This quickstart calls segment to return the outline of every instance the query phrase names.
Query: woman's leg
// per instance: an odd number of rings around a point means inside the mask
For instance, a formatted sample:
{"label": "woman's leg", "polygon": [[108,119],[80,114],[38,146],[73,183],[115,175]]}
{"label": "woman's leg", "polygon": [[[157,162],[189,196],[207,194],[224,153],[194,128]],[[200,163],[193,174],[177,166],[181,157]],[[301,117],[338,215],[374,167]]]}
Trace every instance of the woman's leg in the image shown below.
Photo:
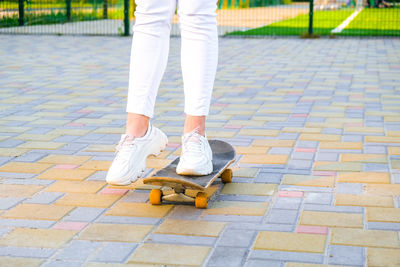
{"label": "woman's leg", "polygon": [[165,0],[161,1],[153,0],[136,0],[137,7],[135,14],[136,19],[132,44],[130,65],[129,84],[128,99],[126,111],[128,112],[126,129],[126,133],[135,137],[143,136],[146,132],[149,119],[153,116],[155,101],[158,89],[167,64],[169,49],[169,44],[171,21],[176,8],[176,0]]}
{"label": "woman's leg", "polygon": [[176,170],[178,174],[189,175],[206,175],[212,172],[213,168],[212,163],[212,152],[209,144],[205,136],[205,121],[209,111],[211,97],[213,89],[218,59],[218,40],[216,16],[217,0],[179,0],[178,5],[178,11],[181,27],[182,44],[181,49],[181,61],[184,86],[185,100],[185,112],[187,116],[185,121],[184,134],[182,138],[182,151],[179,163]]}
{"label": "woman's leg", "polygon": [[117,153],[109,169],[106,177],[106,181],[111,184],[120,185],[126,185],[142,176],[146,167],[146,158],[150,155],[157,155],[166,147],[168,140],[166,135],[160,130],[154,127],[149,124],[149,118],[153,116],[154,105],[159,85],[167,63],[169,48],[169,39],[171,22],[176,6],[176,0],[136,0],[137,8],[135,13],[136,19],[132,44],[129,81],[128,101],[126,110],[128,113],[126,127],[126,134],[122,135],[117,149]]}
{"label": "woman's leg", "polygon": [[188,115],[185,123],[184,134],[189,132],[198,127],[200,134],[204,135],[205,127],[205,119],[209,111],[211,97],[213,89],[218,59],[218,39],[216,15],[217,4],[217,0],[180,0],[178,4],[178,13],[181,26],[182,43],[181,50],[181,60],[185,97],[185,113]]}

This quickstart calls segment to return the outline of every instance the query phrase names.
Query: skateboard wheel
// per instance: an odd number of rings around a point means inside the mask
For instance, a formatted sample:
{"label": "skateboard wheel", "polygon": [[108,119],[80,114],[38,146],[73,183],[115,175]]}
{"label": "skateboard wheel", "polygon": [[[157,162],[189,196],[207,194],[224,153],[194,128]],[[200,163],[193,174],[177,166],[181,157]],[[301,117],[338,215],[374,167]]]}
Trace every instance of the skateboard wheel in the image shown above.
{"label": "skateboard wheel", "polygon": [[203,209],[207,208],[208,204],[207,194],[203,192],[199,192],[196,196],[195,201],[195,207],[198,208]]}
{"label": "skateboard wheel", "polygon": [[223,183],[231,183],[232,181],[232,171],[231,169],[228,169],[224,170],[224,171],[221,176],[221,179]]}
{"label": "skateboard wheel", "polygon": [[152,205],[160,205],[162,201],[162,191],[159,189],[152,189],[150,193],[150,196],[149,200]]}

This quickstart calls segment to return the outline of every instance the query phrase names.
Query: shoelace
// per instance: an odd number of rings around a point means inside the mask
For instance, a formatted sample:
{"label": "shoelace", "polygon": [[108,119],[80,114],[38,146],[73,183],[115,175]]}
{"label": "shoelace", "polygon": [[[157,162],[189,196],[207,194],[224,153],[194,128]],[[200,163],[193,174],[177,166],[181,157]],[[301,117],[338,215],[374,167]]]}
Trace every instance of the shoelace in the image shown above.
{"label": "shoelace", "polygon": [[118,145],[116,147],[116,152],[115,150],[116,158],[114,159],[123,158],[127,158],[126,155],[126,154],[131,153],[131,150],[127,148],[130,148],[135,145],[134,139],[132,140],[127,140],[129,136],[127,134],[123,139],[119,141]]}
{"label": "shoelace", "polygon": [[197,133],[196,129],[190,133],[186,136],[184,137],[183,144],[183,149],[185,153],[190,153],[197,154],[202,152],[202,143],[200,135]]}

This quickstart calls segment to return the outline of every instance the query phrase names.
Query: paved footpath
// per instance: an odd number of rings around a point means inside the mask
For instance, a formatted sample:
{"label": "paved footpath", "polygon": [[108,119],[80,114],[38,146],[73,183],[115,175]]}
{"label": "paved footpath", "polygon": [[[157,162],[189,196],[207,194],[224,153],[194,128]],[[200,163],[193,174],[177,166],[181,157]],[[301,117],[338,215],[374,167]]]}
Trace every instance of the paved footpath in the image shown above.
{"label": "paved footpath", "polygon": [[[0,266],[118,266],[129,263],[134,266],[171,265],[303,267],[328,266],[400,266],[400,39],[221,39],[219,66],[208,124],[208,137],[226,140],[234,145],[238,153],[233,182],[224,186],[219,182],[215,184],[216,193],[207,210],[199,210],[190,205],[168,204],[152,207],[148,202],[148,188],[139,181],[127,187],[110,187],[105,182],[105,175],[113,156],[114,147],[123,133],[131,38],[100,37],[12,36],[3,35],[0,42]],[[183,123],[183,99],[179,57],[180,38],[172,38],[168,67],[160,89],[153,123],[169,134],[169,146],[158,158],[148,158],[146,175],[164,166],[179,154],[180,134]]]}

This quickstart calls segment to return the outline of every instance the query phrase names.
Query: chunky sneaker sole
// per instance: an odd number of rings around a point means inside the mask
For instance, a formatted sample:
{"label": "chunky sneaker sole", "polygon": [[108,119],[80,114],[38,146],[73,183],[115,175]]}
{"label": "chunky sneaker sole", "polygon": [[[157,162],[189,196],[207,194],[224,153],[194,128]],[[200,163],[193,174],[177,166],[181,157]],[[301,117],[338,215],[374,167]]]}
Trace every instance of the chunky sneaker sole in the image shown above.
{"label": "chunky sneaker sole", "polygon": [[185,175],[202,176],[212,173],[213,169],[213,167],[212,162],[207,162],[207,163],[201,166],[193,166],[192,168],[182,167],[178,166],[176,170],[177,174],[181,175]]}
{"label": "chunky sneaker sole", "polygon": [[146,166],[146,160],[149,155],[158,156],[165,148],[168,142],[167,136],[159,129],[153,126],[149,125],[149,129],[144,137],[134,139],[132,143],[128,144],[124,144],[123,138],[125,138],[124,134],[121,139],[122,144],[120,144],[121,148],[108,171],[106,179],[107,183],[114,185],[128,185],[143,176]]}

